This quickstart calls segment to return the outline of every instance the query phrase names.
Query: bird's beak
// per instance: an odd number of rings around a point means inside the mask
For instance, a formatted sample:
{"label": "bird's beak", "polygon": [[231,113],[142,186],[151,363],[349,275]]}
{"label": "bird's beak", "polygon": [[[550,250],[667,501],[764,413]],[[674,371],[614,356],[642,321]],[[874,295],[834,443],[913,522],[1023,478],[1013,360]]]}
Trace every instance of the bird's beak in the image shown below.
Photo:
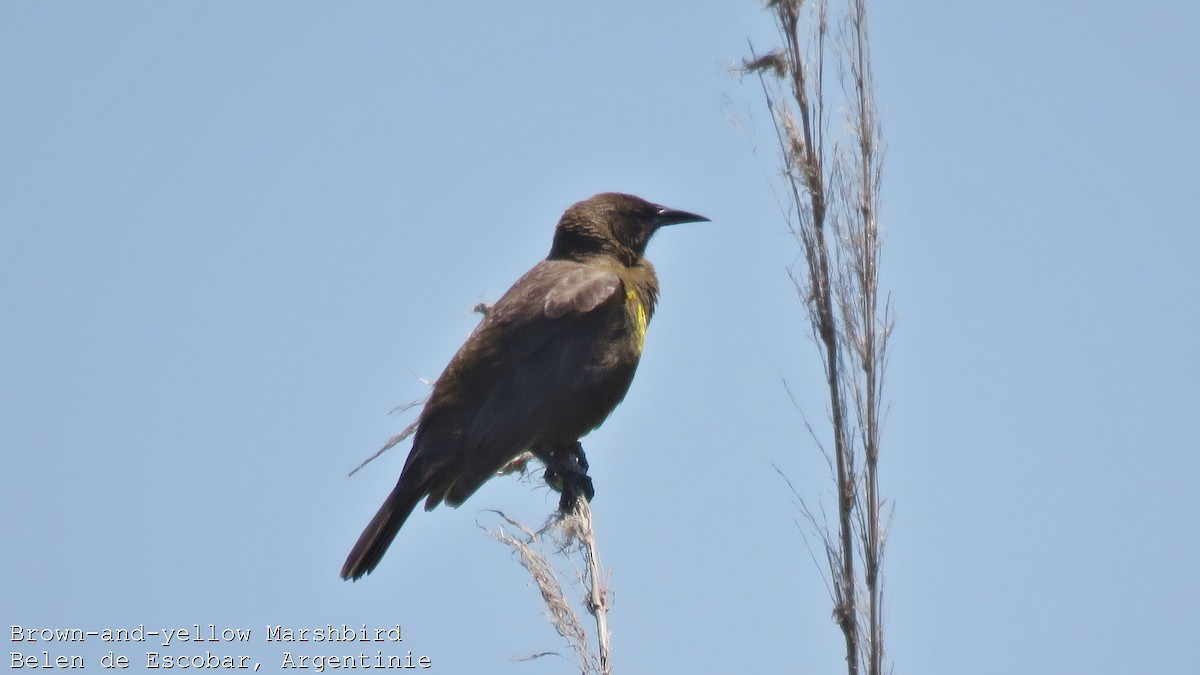
{"label": "bird's beak", "polygon": [[654,218],[654,222],[656,226],[662,226],[693,222],[710,222],[709,218],[692,213],[660,206]]}

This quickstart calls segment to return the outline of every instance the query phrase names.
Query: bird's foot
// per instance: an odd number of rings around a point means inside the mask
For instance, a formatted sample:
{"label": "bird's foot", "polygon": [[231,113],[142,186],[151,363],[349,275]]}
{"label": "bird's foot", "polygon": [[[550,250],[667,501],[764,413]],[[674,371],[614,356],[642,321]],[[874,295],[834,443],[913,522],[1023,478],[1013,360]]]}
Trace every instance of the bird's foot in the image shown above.
{"label": "bird's foot", "polygon": [[594,497],[594,489],[592,480],[587,474],[577,474],[565,481],[561,493],[559,507],[560,513],[565,514],[572,512],[581,497],[590,503]]}
{"label": "bird's foot", "polygon": [[559,511],[565,514],[573,510],[579,498],[582,497],[589,502],[594,499],[594,488],[592,480],[587,473],[589,465],[581,444],[577,442],[564,453],[538,454],[546,467],[544,475],[546,482],[551,488],[561,493]]}

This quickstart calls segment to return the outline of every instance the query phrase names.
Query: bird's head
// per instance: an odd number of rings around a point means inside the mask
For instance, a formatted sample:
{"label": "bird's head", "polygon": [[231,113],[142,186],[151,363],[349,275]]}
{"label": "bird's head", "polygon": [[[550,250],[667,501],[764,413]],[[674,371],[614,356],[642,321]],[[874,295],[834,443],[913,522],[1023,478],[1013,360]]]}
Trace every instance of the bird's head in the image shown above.
{"label": "bird's head", "polygon": [[602,193],[572,205],[562,216],[557,226],[550,255],[550,259],[563,258],[576,259],[596,254],[610,254],[631,267],[643,257],[651,236],[662,226],[682,223],[708,221],[706,217],[652,203],[635,196],[621,193]]}

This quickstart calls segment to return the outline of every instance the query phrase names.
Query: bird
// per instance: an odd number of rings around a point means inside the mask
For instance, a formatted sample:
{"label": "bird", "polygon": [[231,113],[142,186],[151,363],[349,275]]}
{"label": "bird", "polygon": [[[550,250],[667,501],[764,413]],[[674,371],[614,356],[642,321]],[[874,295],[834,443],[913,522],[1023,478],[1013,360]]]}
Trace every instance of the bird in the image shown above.
{"label": "bird", "polygon": [[601,193],[570,206],[557,222],[549,255],[518,279],[488,311],[433,385],[431,394],[418,418],[411,449],[394,489],[356,541],[341,571],[342,579],[357,580],[373,571],[418,503],[424,499],[427,512],[442,503],[457,508],[502,468],[528,450],[546,466],[545,481],[563,494],[559,509],[564,511],[582,496],[590,501],[595,496],[580,438],[600,426],[627,394],[636,370],[659,295],[658,277],[644,253],[651,238],[663,225],[710,221],[704,216],[669,208],[626,193]]}

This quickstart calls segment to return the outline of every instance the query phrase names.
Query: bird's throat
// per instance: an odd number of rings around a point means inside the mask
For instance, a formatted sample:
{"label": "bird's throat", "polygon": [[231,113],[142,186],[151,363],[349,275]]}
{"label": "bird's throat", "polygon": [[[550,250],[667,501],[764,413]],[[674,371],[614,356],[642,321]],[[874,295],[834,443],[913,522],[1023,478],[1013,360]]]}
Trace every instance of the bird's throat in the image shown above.
{"label": "bird's throat", "polygon": [[628,288],[626,294],[626,302],[630,315],[633,319],[635,334],[635,341],[637,352],[640,355],[643,349],[648,325],[648,314],[645,306],[637,292],[632,288]]}

